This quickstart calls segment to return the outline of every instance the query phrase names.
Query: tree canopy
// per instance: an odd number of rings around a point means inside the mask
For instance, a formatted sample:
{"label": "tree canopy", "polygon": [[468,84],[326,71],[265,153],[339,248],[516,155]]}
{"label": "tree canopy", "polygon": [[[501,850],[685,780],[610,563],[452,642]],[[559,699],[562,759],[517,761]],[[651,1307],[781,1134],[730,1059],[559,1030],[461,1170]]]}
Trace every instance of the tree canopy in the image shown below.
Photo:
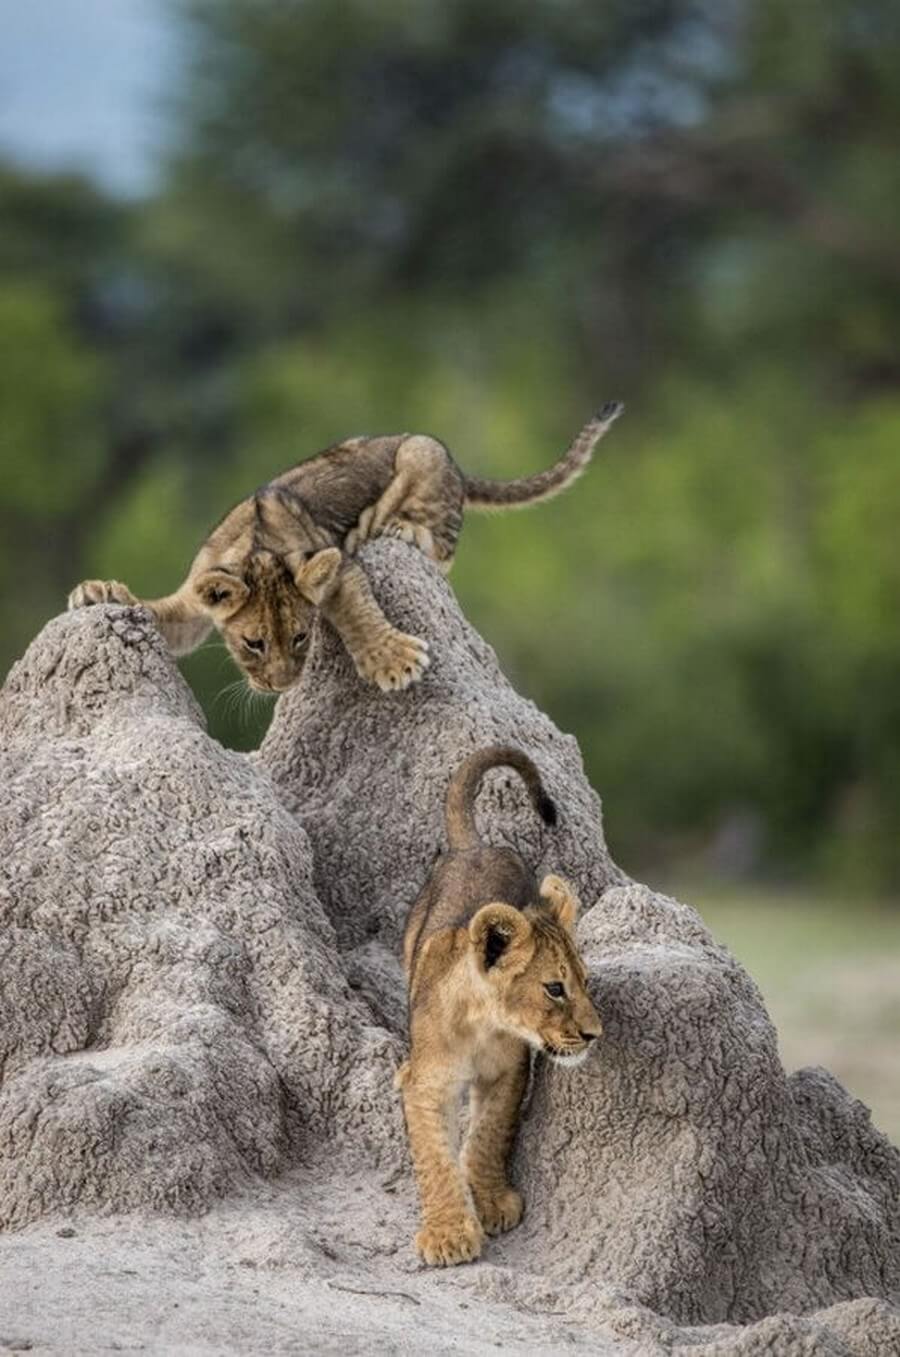
{"label": "tree canopy", "polygon": [[[169,141],[160,191],[139,203],[121,204],[80,179],[0,172],[1,551],[13,583],[3,602],[3,647],[8,662],[83,575],[122,577],[139,593],[173,588],[210,523],[256,484],[341,435],[420,428],[444,437],[466,470],[509,477],[550,463],[596,404],[624,396],[630,409],[573,493],[527,514],[468,520],[453,582],[517,682],[578,736],[605,804],[611,846],[625,860],[698,856],[732,870],[768,868],[889,890],[900,884],[900,570],[893,526],[900,500],[900,253],[893,224],[900,209],[900,14],[895,3],[677,0],[537,0],[525,10],[507,0],[187,0],[172,7],[187,54],[168,108]],[[185,663],[218,735],[235,744],[256,743],[266,711],[233,711],[215,697],[228,679],[222,650],[211,647]]]}

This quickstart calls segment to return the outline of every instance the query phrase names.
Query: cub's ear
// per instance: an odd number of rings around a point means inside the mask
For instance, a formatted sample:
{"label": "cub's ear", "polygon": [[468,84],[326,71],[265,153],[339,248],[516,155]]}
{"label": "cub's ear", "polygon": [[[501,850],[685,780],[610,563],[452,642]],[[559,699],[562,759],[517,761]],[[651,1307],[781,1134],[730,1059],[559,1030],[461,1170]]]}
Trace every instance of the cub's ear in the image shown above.
{"label": "cub's ear", "polygon": [[486,972],[496,967],[506,968],[522,960],[532,933],[531,924],[521,912],[508,904],[492,903],[482,907],[470,920],[468,932],[479,967]]}
{"label": "cub's ear", "polygon": [[239,578],[222,569],[212,569],[199,574],[192,583],[194,594],[204,610],[212,614],[219,619],[225,619],[237,611],[245,601],[249,592],[248,586]]}
{"label": "cub's ear", "polygon": [[298,589],[305,598],[317,607],[326,600],[335,587],[342,562],[342,552],[337,548],[331,547],[320,551],[298,566],[294,573],[294,579]]}
{"label": "cub's ear", "polygon": [[558,923],[568,931],[572,931],[580,906],[579,899],[570,885],[562,878],[554,874],[548,874],[541,883],[539,894]]}

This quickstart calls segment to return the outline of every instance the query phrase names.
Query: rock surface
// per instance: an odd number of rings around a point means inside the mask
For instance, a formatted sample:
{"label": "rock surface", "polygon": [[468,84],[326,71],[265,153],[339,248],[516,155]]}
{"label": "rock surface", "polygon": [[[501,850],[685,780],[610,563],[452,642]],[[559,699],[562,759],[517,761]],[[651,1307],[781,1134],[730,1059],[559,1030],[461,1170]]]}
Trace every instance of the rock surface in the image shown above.
{"label": "rock surface", "polygon": [[[576,743],[507,685],[488,646],[464,623],[447,582],[408,547],[386,542],[367,548],[363,558],[390,618],[431,640],[435,663],[415,690],[386,696],[360,684],[333,633],[320,630],[301,687],[280,700],[264,746],[251,758],[225,751],[206,736],[200,712],[144,611],[97,607],[53,620],[10,674],[0,700],[0,1227],[0,1263],[8,1270],[31,1249],[43,1259],[42,1302],[29,1311],[27,1284],[0,1302],[0,1340],[51,1313],[47,1297],[90,1282],[91,1268],[137,1248],[144,1271],[175,1295],[186,1257],[202,1268],[210,1309],[231,1293],[234,1267],[251,1267],[259,1313],[290,1278],[288,1309],[299,1325],[322,1310],[323,1286],[361,1298],[334,1341],[360,1342],[347,1350],[415,1351],[420,1336],[452,1300],[446,1350],[473,1351],[496,1330],[510,1351],[559,1351],[559,1345],[638,1352],[885,1354],[900,1347],[900,1155],[872,1126],[866,1111],[823,1071],[782,1072],[774,1033],[754,984],[690,909],[629,882],[606,853],[598,799],[585,780]],[[442,800],[451,771],[470,749],[515,741],[535,758],[561,811],[556,831],[539,824],[513,778],[493,773],[478,804],[484,836],[516,845],[539,870],[558,869],[577,883],[585,905],[579,931],[606,1033],[591,1061],[576,1074],[538,1067],[514,1165],[529,1206],[522,1227],[488,1247],[480,1263],[448,1273],[420,1270],[409,1246],[416,1208],[392,1076],[403,1047],[404,997],[397,955],[402,921],[442,840]],[[231,1319],[232,1350],[253,1350],[252,1319]],[[58,1231],[72,1217],[86,1255]],[[277,1324],[265,1340],[269,1351],[292,1350],[282,1346]],[[143,1310],[136,1304],[128,1335],[140,1337]]]}

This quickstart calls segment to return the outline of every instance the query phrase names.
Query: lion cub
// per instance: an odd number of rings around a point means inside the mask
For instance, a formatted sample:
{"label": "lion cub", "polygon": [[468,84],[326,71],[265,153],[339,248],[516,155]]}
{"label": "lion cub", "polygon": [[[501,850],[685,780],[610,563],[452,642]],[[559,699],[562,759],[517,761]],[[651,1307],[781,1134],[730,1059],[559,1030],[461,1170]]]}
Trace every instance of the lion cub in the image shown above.
{"label": "lion cub", "polygon": [[[450,851],[440,857],[410,913],[404,935],[404,960],[409,983],[410,1056],[397,1075],[424,1217],[414,1245],[427,1264],[457,1264],[479,1257],[485,1235],[512,1229],[522,1217],[523,1199],[507,1181],[506,1164],[528,1075],[530,1046],[566,1066],[579,1065],[603,1027],[586,991],[586,973],[571,936],[579,902],[572,890],[559,876],[547,875],[539,886],[517,851],[486,846],[477,836],[472,805],[487,769],[508,765],[521,776],[541,817],[553,825],[557,815],[532,761],[515,748],[491,747],[469,757],[454,774],[447,796],[446,819]],[[470,1085],[469,1130],[460,1158],[456,1144],[456,1118],[461,1092]]]}
{"label": "lion cub", "polygon": [[297,682],[305,662],[313,619],[319,609],[337,630],[360,675],[384,690],[404,688],[420,677],[429,662],[427,642],[393,628],[376,601],[363,571],[350,558],[362,542],[383,535],[395,536],[420,548],[447,571],[452,563],[465,506],[488,509],[521,506],[554,496],[585,469],[595,445],[621,412],[621,405],[610,403],[584,427],[561,460],[543,473],[506,483],[465,477],[441,442],[422,434],[355,438],[336,445],[291,469],[233,508],[209,534],[177,592],[158,600],[140,600],[119,581],[86,580],[69,593],[68,608],[100,603],[144,604],[154,615],[169,647],[178,655],[192,651],[215,626],[253,689],[279,693]]}

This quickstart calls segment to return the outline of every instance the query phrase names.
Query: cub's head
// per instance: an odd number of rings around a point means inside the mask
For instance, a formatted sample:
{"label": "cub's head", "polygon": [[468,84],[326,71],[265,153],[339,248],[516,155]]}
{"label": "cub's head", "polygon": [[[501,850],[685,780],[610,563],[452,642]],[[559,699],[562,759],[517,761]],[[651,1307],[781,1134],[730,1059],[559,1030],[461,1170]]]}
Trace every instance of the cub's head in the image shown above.
{"label": "cub's head", "polygon": [[255,691],[279,693],[286,690],[299,679],[306,659],[312,626],[318,606],[325,601],[337,583],[342,557],[338,548],[328,548],[309,555],[302,553],[283,555],[263,549],[252,553],[238,565],[205,570],[192,583],[199,603],[219,630],[231,655]]}
{"label": "cub's head", "polygon": [[602,1033],[602,1023],[586,991],[586,970],[575,948],[572,933],[578,907],[577,897],[560,877],[546,876],[541,886],[542,906],[520,911],[504,903],[491,903],[481,908],[470,921],[468,930],[473,964],[489,1006],[490,1016],[498,1027],[521,1038],[559,1064],[573,1066],[582,1063],[591,1042]]}

